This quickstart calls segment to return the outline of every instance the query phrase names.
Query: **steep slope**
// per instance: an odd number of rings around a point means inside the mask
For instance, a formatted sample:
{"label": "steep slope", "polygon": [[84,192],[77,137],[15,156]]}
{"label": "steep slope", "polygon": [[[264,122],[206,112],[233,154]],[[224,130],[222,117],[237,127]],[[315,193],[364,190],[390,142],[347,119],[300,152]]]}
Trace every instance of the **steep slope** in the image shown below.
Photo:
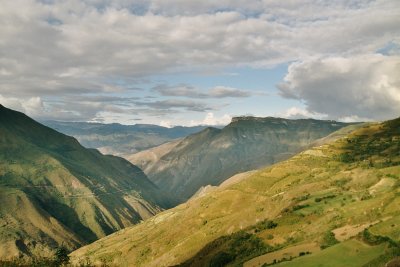
{"label": "steep slope", "polygon": [[163,212],[139,225],[125,229],[82,248],[72,253],[74,260],[88,256],[91,260],[114,263],[120,266],[168,266],[180,264],[184,266],[241,266],[259,266],[296,258],[292,261],[280,263],[284,266],[364,266],[383,266],[400,252],[399,246],[400,202],[400,119],[379,124],[368,124],[335,141],[303,152],[285,161],[263,169],[236,183],[223,188],[218,188],[172,209]]}
{"label": "steep slope", "polygon": [[23,114],[6,108],[0,105],[0,251],[0,258],[8,258],[20,254],[31,255],[34,251],[44,253],[63,243],[69,248],[73,249],[149,217],[170,206],[171,202],[146,176],[141,170],[124,159],[112,156],[105,156],[94,150],[85,149],[73,138],[57,132],[36,122]]}
{"label": "steep slope", "polygon": [[84,146],[90,148],[95,148],[105,154],[110,154],[120,156],[124,156],[154,147],[172,140],[185,137],[185,136],[204,130],[205,126],[184,127],[178,126],[170,128],[154,125],[145,124],[127,125],[123,125],[115,123],[110,124],[79,122],[43,121],[43,124],[60,132],[74,137]]}
{"label": "steep slope", "polygon": [[348,124],[331,121],[305,120],[291,120],[276,118],[237,117],[233,119],[231,124],[222,129],[208,128],[198,133],[189,136],[180,141],[164,145],[160,148],[150,149],[127,158],[133,163],[139,166],[147,174],[149,178],[161,188],[174,193],[184,201],[191,197],[202,186],[219,184],[234,174],[250,170],[274,163],[290,157],[314,141],[331,133],[347,125]]}

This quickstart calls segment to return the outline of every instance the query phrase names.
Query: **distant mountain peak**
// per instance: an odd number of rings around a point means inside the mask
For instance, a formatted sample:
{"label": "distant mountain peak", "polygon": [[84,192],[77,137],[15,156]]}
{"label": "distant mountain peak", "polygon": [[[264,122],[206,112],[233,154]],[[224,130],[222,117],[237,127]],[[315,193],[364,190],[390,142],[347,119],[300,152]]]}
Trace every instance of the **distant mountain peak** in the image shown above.
{"label": "distant mountain peak", "polygon": [[246,122],[264,122],[262,123],[269,122],[277,122],[288,121],[292,121],[294,120],[277,117],[273,117],[271,116],[265,117],[247,116],[238,116],[232,118],[231,123]]}
{"label": "distant mountain peak", "polygon": [[263,120],[266,118],[251,116],[238,116],[236,117],[232,117],[231,123],[233,123],[243,121],[258,121]]}

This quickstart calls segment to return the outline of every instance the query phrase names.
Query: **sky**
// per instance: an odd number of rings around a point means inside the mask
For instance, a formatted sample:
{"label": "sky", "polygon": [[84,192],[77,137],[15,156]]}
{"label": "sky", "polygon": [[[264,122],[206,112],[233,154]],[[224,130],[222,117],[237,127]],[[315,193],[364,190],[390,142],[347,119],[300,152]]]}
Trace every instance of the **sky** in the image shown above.
{"label": "sky", "polygon": [[126,124],[147,123],[168,126],[179,125],[228,124],[233,116],[249,115],[267,117],[332,119],[343,121],[385,120],[400,116],[400,0],[394,0],[284,0],[92,0],[0,0],[0,103],[7,107],[21,111],[38,120],[87,121],[109,123],[116,122]]}

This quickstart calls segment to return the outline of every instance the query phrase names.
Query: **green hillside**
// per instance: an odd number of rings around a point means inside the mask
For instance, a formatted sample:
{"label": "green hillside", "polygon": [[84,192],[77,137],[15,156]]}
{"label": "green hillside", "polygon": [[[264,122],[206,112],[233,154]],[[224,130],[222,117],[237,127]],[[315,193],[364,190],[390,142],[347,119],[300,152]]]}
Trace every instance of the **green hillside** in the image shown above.
{"label": "green hillside", "polygon": [[162,212],[138,225],[124,229],[71,253],[74,260],[86,257],[98,262],[106,262],[120,266],[265,266],[276,263],[280,266],[382,266],[400,255],[399,247],[400,235],[400,118],[389,122],[366,124],[346,136],[303,152],[285,161],[263,169],[238,182],[226,187],[220,187],[167,211]]}
{"label": "green hillside", "polygon": [[4,259],[20,255],[47,254],[56,247],[63,244],[69,249],[73,249],[123,228],[139,222],[171,206],[171,202],[146,176],[141,170],[122,158],[101,155],[97,150],[84,149],[74,138],[59,133],[36,122],[23,114],[6,108],[0,105],[0,248],[0,258]]}
{"label": "green hillside", "polygon": [[284,160],[302,150],[318,139],[323,137],[349,124],[330,121],[322,121],[309,119],[299,120],[291,120],[276,118],[237,117],[227,126],[222,129],[208,128],[198,133],[188,136],[181,141],[169,146],[164,145],[160,147],[141,152],[128,158],[133,163],[143,169],[150,179],[161,188],[178,196],[184,201],[190,197],[203,186],[210,185],[218,185],[235,174],[255,169]]}

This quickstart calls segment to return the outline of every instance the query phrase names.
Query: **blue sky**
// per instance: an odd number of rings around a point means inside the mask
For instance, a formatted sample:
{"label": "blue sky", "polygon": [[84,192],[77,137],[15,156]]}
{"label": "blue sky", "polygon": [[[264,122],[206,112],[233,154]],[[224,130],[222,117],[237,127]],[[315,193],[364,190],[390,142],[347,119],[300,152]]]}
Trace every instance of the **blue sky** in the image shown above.
{"label": "blue sky", "polygon": [[345,121],[382,120],[400,116],[400,6],[397,0],[353,1],[325,1],[309,0],[289,1],[267,0],[223,0],[219,1],[169,0],[69,0],[19,0],[3,2],[0,14],[0,104],[22,111],[37,119],[46,120],[117,122],[126,124],[145,123],[165,125],[227,124],[233,116],[243,115],[330,119]]}
{"label": "blue sky", "polygon": [[[229,97],[222,99],[208,99],[207,103],[216,108],[207,112],[213,114],[216,119],[220,118],[222,123],[227,123],[230,119],[223,121],[223,117],[227,118],[231,116],[249,115],[258,116],[282,116],[284,111],[294,106],[303,107],[299,100],[288,100],[280,96],[276,86],[283,78],[287,71],[287,64],[282,64],[271,69],[267,68],[262,69],[247,67],[221,69],[214,72],[207,73],[201,72],[179,73],[166,74],[154,76],[152,82],[142,84],[141,87],[147,89],[140,92],[131,93],[135,96],[141,95],[142,97],[151,96],[153,100],[173,99],[173,97],[169,97],[158,96],[151,93],[151,88],[160,85],[170,85],[175,86],[184,85],[189,85],[199,89],[201,91],[205,91],[218,86],[223,86],[231,88],[240,88],[241,90],[251,92],[248,97],[238,98]],[[172,124],[175,119],[187,124],[187,118],[186,114],[171,114],[170,116],[166,116],[163,121],[164,125]],[[205,118],[204,112],[195,112],[190,115],[189,124],[197,124],[197,122],[203,122]]]}

